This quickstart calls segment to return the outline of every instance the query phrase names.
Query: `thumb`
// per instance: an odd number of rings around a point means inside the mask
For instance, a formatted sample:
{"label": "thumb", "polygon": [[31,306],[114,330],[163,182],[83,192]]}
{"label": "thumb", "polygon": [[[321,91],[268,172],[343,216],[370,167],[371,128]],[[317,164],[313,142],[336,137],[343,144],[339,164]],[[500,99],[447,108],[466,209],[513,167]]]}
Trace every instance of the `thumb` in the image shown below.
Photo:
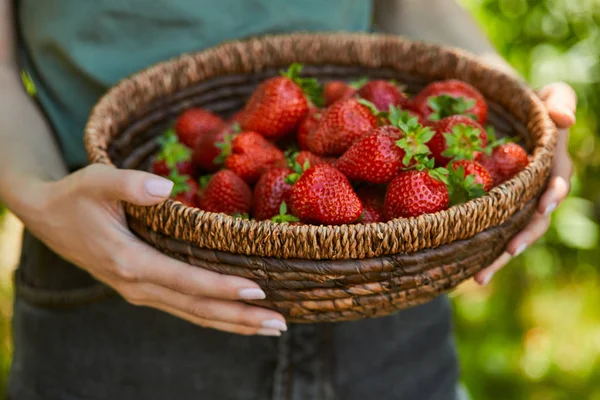
{"label": "thumb", "polygon": [[81,176],[81,184],[88,192],[98,196],[114,200],[119,200],[138,205],[147,206],[157,204],[169,198],[173,187],[173,182],[168,179],[152,174],[143,171],[120,169],[111,166],[99,164],[93,164],[83,169]]}

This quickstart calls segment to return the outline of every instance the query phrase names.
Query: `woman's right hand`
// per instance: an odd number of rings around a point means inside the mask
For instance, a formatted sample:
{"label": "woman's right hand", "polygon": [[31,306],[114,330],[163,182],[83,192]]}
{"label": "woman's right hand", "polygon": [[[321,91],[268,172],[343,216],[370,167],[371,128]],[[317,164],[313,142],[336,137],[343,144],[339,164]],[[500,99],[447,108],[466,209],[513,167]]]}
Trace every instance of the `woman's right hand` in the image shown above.
{"label": "woman's right hand", "polygon": [[283,316],[273,311],[245,304],[239,300],[264,298],[265,294],[257,284],[247,279],[223,275],[192,266],[168,257],[136,238],[128,229],[121,201],[145,206],[160,203],[171,195],[172,181],[145,172],[119,169],[98,164],[89,166],[58,181],[31,183],[19,196],[20,202],[12,207],[30,231],[62,257],[86,270],[96,278],[112,287],[131,304],[156,308],[201,326],[246,335],[278,336],[287,329]]}

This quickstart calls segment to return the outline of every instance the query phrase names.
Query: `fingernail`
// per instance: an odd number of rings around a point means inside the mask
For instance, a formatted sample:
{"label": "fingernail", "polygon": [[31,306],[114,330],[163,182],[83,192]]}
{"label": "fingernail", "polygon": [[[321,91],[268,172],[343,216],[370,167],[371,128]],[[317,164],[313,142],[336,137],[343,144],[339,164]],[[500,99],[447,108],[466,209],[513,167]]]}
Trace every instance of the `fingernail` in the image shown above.
{"label": "fingernail", "polygon": [[173,182],[167,179],[157,178],[152,179],[145,180],[145,189],[148,194],[155,197],[169,197],[171,194],[173,186]]}
{"label": "fingernail", "polygon": [[274,329],[261,329],[257,331],[258,336],[259,335],[266,336],[281,336],[281,331]]}
{"label": "fingernail", "polygon": [[576,120],[576,117],[572,110],[566,108],[562,110],[564,114],[573,120],[573,124]]}
{"label": "fingernail", "polygon": [[247,288],[245,289],[241,289],[238,293],[238,294],[241,299],[250,300],[265,299],[266,295],[264,291],[258,288]]}
{"label": "fingernail", "polygon": [[492,272],[483,279],[482,284],[484,286],[486,286],[491,280],[495,274],[495,270],[494,272]]}
{"label": "fingernail", "polygon": [[527,244],[522,244],[518,246],[513,255],[513,257],[515,257],[519,255],[527,248]]}
{"label": "fingernail", "polygon": [[545,207],[544,214],[544,215],[548,215],[552,212],[557,208],[557,203],[554,202]]}
{"label": "fingernail", "polygon": [[271,320],[267,320],[262,322],[262,324],[261,324],[263,328],[274,329],[281,331],[287,331],[287,325],[283,322],[281,320],[273,319]]}

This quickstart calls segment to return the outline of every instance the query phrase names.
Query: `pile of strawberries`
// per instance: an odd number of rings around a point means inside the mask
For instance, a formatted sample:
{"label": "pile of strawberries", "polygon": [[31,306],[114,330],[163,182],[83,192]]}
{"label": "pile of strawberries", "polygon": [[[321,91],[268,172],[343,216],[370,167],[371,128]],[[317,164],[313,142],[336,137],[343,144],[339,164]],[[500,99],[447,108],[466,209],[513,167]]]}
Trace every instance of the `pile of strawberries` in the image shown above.
{"label": "pile of strawberries", "polygon": [[188,109],[179,116],[173,127],[159,139],[161,148],[152,165],[153,172],[174,180],[173,198],[187,205],[208,211],[282,223],[330,225],[379,222],[436,212],[483,195],[497,185],[509,179],[527,166],[529,159],[525,150],[510,139],[496,140],[492,128],[484,129],[488,108],[484,98],[476,89],[461,80],[434,81],[410,99],[394,81],[364,79],[354,82],[330,81],[322,85],[314,79],[300,77],[301,65],[293,64],[287,71],[260,84],[243,109],[227,121],[203,108]]}

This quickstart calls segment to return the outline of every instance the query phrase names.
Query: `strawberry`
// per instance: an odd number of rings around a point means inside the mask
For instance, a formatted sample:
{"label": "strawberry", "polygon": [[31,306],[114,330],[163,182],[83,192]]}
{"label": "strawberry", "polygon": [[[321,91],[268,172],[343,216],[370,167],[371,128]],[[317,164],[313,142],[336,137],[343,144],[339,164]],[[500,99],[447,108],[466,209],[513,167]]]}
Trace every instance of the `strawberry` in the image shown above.
{"label": "strawberry", "polygon": [[250,213],[252,205],[252,193],[250,188],[247,183],[230,170],[222,170],[214,174],[202,192],[199,202],[199,208],[207,211],[232,215],[237,214],[241,215]]}
{"label": "strawberry", "polygon": [[463,81],[457,80],[447,80],[430,83],[413,99],[413,104],[416,110],[426,119],[436,121],[452,115],[465,114],[472,117],[481,124],[484,124],[487,118],[487,105],[483,96],[477,89]]}
{"label": "strawberry", "polygon": [[322,110],[315,107],[311,108],[298,127],[297,136],[298,147],[302,150],[308,150],[308,145],[307,141],[310,134],[316,127],[318,123],[321,116]]}
{"label": "strawberry", "polygon": [[374,104],[379,111],[386,111],[390,109],[390,106],[396,107],[407,108],[408,104],[408,97],[392,82],[384,80],[373,80],[365,84],[358,90],[357,94],[362,98]]}
{"label": "strawberry", "polygon": [[459,204],[485,195],[493,186],[493,181],[489,171],[476,161],[470,160],[458,160],[453,161],[449,164],[448,185],[451,205]]}
{"label": "strawberry", "polygon": [[225,164],[226,168],[234,172],[244,180],[250,184],[254,184],[264,172],[273,167],[285,165],[285,156],[283,152],[272,143],[266,140],[263,136],[256,132],[248,131],[239,134],[231,141],[231,153],[226,155]]}
{"label": "strawberry", "polygon": [[187,206],[194,207],[198,207],[198,189],[199,191],[198,183],[188,175],[181,175],[175,171],[170,173],[169,178],[174,183],[171,196],[173,200],[178,201]]}
{"label": "strawberry", "polygon": [[255,185],[254,192],[254,217],[258,220],[264,220],[269,219],[277,215],[280,209],[280,206],[286,198],[291,186],[285,180],[293,171],[288,168],[274,168],[264,173]]}
{"label": "strawberry", "polygon": [[203,136],[199,141],[194,149],[192,156],[192,162],[203,170],[210,172],[215,172],[221,168],[225,160],[225,156],[230,153],[232,139],[239,131],[239,124],[233,123],[226,126],[214,132]]}
{"label": "strawberry", "polygon": [[323,94],[324,102],[325,106],[328,106],[339,100],[347,99],[353,97],[356,93],[357,89],[352,85],[343,81],[335,80],[325,83],[323,90]]}
{"label": "strawberry", "polygon": [[432,126],[436,133],[433,138],[429,141],[428,146],[435,161],[437,166],[445,166],[449,163],[451,159],[473,159],[476,152],[481,151],[487,146],[488,141],[485,129],[478,123],[469,117],[462,115],[454,115],[435,122]]}
{"label": "strawberry", "polygon": [[319,104],[320,86],[315,79],[299,78],[302,67],[300,64],[292,64],[286,72],[282,72],[280,76],[270,78],[260,84],[247,103],[240,118],[240,124],[244,130],[260,132],[266,139],[276,140],[286,135],[297,127],[309,110],[309,97],[311,102]]}
{"label": "strawberry", "polygon": [[293,214],[299,217],[302,222],[329,225],[334,225],[352,223],[361,215],[363,208],[360,201],[346,177],[338,169],[326,164],[321,164],[308,169],[301,174],[290,190],[288,204]]}
{"label": "strawberry", "polygon": [[243,109],[234,113],[227,121],[229,124],[240,123],[243,113]]}
{"label": "strawberry", "polygon": [[403,166],[402,161],[405,152],[397,146],[394,139],[385,133],[380,132],[380,129],[375,129],[372,133],[356,141],[338,160],[337,167],[344,175],[350,179],[373,183],[377,184],[389,182],[398,174]]}
{"label": "strawberry", "polygon": [[389,111],[388,118],[392,125],[377,128],[366,136],[356,141],[339,159],[336,165],[349,179],[358,180],[378,184],[390,182],[403,168],[413,165],[419,157],[426,156],[429,152],[427,144],[434,134],[432,130],[419,124],[417,118],[411,117],[409,113],[393,107]]}
{"label": "strawberry", "polygon": [[359,220],[360,223],[368,223],[385,222],[384,211],[385,189],[380,187],[364,186],[356,190],[356,192],[363,206],[363,212]]}
{"label": "strawberry", "polygon": [[526,167],[529,161],[527,153],[522,147],[515,143],[504,143],[506,144],[501,144],[493,149],[490,155],[482,154],[479,159],[479,161],[484,167],[488,169],[493,179],[494,186],[498,185],[512,178]]}
{"label": "strawberry", "polygon": [[293,154],[289,163],[296,163],[302,166],[308,161],[309,165],[312,166],[323,164],[335,165],[336,159],[331,157],[321,157],[314,154],[308,151],[300,151],[300,152]]}
{"label": "strawberry", "polygon": [[484,166],[477,162],[472,160],[459,160],[451,162],[451,166],[456,172],[459,168],[463,168],[463,172],[464,177],[474,176],[474,183],[480,185],[482,189],[486,192],[490,191],[493,187],[493,181],[491,176],[488,170]]}
{"label": "strawberry", "polygon": [[449,204],[449,193],[448,188],[445,183],[430,170],[418,170],[414,169],[402,172],[391,181],[386,192],[384,207],[385,217],[389,220],[396,218],[406,217],[405,218],[418,216],[427,213],[433,213],[447,209]]}
{"label": "strawberry", "polygon": [[368,107],[360,103],[355,99],[347,99],[338,101],[325,110],[315,130],[309,134],[307,142],[310,151],[318,155],[338,156],[344,153],[351,145],[355,140],[363,136],[377,126],[377,118]]}
{"label": "strawberry", "polygon": [[220,128],[224,125],[224,121],[219,116],[201,108],[192,108],[183,112],[177,119],[174,127],[180,142],[192,149],[194,149],[202,137]]}
{"label": "strawberry", "polygon": [[154,173],[161,176],[169,176],[172,170],[176,169],[179,174],[186,175],[193,175],[193,166],[190,161],[191,153],[190,149],[180,143],[174,131],[170,129],[161,136],[158,140],[161,149],[153,161],[151,168]]}

